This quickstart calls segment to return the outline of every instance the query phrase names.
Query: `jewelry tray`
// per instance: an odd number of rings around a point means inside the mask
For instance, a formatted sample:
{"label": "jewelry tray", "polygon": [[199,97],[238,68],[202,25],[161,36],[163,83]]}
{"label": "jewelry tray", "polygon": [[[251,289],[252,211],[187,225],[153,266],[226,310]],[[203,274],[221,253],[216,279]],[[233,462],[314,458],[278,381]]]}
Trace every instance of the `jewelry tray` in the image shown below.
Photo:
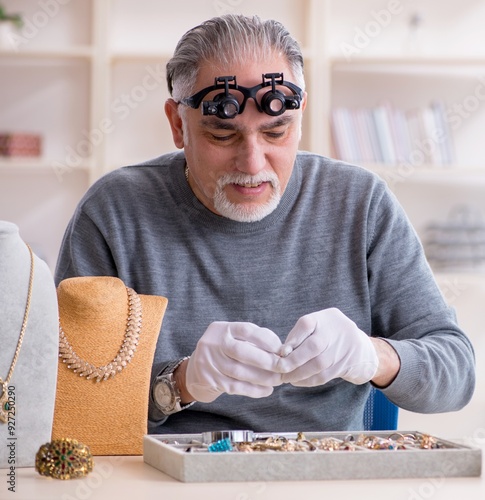
{"label": "jewelry tray", "polygon": [[[249,453],[238,451],[217,452],[201,451],[186,451],[191,443],[202,441],[202,434],[172,434],[168,435],[145,435],[143,456],[146,463],[182,482],[204,482],[318,480],[376,479],[393,478],[450,477],[468,477],[481,476],[482,449],[459,444],[432,436],[441,447],[434,449],[369,449],[357,446],[354,451],[343,450],[325,451],[253,451]],[[333,438],[344,441],[350,434],[357,438],[363,436],[386,438],[395,433],[391,431],[381,432],[356,431],[339,433],[331,432],[312,432],[304,433],[307,440]],[[295,439],[296,433],[274,433],[274,435]],[[399,434],[427,435],[417,431],[398,431]]]}

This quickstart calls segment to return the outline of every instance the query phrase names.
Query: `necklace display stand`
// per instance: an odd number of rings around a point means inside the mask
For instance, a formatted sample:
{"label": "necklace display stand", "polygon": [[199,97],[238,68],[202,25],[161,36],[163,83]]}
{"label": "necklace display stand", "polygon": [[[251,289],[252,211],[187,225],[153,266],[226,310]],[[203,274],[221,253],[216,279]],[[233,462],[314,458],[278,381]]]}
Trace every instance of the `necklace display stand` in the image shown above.
{"label": "necklace display stand", "polygon": [[32,467],[35,463],[35,455],[40,446],[51,439],[56,386],[58,355],[58,315],[56,291],[53,276],[46,263],[34,255],[34,271],[30,308],[27,324],[20,350],[17,346],[25,313],[31,267],[31,259],[29,249],[20,236],[19,229],[14,223],[0,220],[0,377],[5,381],[18,348],[18,358],[7,386],[7,401],[6,422],[0,422],[0,468],[23,467]]}
{"label": "necklace display stand", "polygon": [[[60,361],[58,367],[58,379],[52,439],[70,437],[88,445],[93,455],[141,455],[143,451],[143,437],[147,432],[148,407],[151,372],[156,345],[168,301],[163,297],[138,294],[141,304],[141,328],[136,349],[130,361],[112,377],[97,382],[95,378],[87,379]],[[102,367],[117,357],[125,337],[129,312],[126,286],[118,277],[71,277],[60,282],[57,290],[60,326],[76,357],[96,367]]]}

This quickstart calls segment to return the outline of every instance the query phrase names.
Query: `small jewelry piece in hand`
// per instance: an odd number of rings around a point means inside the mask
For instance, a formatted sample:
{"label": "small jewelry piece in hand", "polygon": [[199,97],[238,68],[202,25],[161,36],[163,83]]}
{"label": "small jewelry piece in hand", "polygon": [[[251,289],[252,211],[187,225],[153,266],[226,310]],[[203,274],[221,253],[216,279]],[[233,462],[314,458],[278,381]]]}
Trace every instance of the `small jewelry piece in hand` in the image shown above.
{"label": "small jewelry piece in hand", "polygon": [[288,345],[283,345],[281,348],[279,353],[280,357],[287,357],[293,350],[292,346]]}
{"label": "small jewelry piece in hand", "polygon": [[36,454],[35,467],[36,471],[41,475],[52,477],[58,479],[64,480],[84,477],[93,470],[93,459],[89,447],[73,439],[67,438],[54,440],[41,446]]}

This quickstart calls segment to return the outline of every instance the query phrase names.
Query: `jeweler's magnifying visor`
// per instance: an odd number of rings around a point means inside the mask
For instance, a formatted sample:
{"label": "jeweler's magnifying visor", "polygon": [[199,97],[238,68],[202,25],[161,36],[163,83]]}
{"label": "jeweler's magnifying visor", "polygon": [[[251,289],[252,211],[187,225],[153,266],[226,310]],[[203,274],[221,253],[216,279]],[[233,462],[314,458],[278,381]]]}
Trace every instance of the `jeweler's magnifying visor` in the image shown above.
{"label": "jeweler's magnifying visor", "polygon": [[215,78],[214,85],[204,88],[192,96],[181,100],[180,102],[195,109],[202,105],[201,110],[203,115],[213,115],[225,119],[234,118],[244,111],[248,99],[253,99],[258,112],[263,112],[271,116],[279,116],[287,110],[294,110],[299,109],[303,95],[303,90],[291,82],[284,80],[283,73],[268,73],[262,75],[262,83],[253,87],[246,87],[238,85],[235,76],[221,76]]}

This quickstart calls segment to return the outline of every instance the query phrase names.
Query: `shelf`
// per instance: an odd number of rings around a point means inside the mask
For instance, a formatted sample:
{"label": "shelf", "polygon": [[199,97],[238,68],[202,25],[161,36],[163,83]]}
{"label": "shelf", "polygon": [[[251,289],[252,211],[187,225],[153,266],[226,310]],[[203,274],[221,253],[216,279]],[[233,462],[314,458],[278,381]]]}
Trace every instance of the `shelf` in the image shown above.
{"label": "shelf", "polygon": [[165,61],[172,57],[172,53],[164,51],[115,51],[110,54],[110,59],[112,63],[126,61],[137,61],[141,62],[148,61]]}
{"label": "shelf", "polygon": [[14,59],[23,58],[82,58],[88,59],[92,57],[94,52],[93,48],[90,46],[75,46],[71,47],[62,48],[54,47],[46,49],[17,50],[19,51],[9,50],[0,50],[0,58],[10,58]]}
{"label": "shelf", "polygon": [[446,285],[458,284],[461,286],[472,286],[485,287],[485,268],[480,270],[446,271],[440,271],[434,270],[434,273],[437,283],[442,287]]}
{"label": "shelf", "polygon": [[[41,158],[21,157],[10,158],[4,157],[0,157],[0,172],[3,173],[35,173],[33,172],[44,173],[50,171],[55,173],[56,169],[60,170],[64,160],[54,159],[49,160]],[[92,167],[92,162],[85,161],[75,166],[70,165],[63,168],[66,171],[76,170],[83,171],[89,171]]]}
{"label": "shelf", "polygon": [[394,165],[370,164],[361,164],[363,167],[376,173],[384,178],[407,180],[414,180],[434,182],[442,182],[465,183],[474,182],[485,183],[485,167],[442,166],[420,166],[414,167],[410,164]]}
{"label": "shelf", "polygon": [[396,55],[366,56],[357,56],[349,59],[342,56],[330,56],[329,60],[329,64],[334,67],[338,66],[338,69],[353,69],[354,66],[367,65],[393,65],[416,66],[485,66],[485,54],[482,56],[470,56],[466,54],[460,56],[438,55],[398,54]]}
{"label": "shelf", "polygon": [[416,58],[363,58],[349,62],[342,59],[337,59],[332,61],[329,65],[331,72],[336,73],[363,74],[368,73],[392,75],[393,74],[406,77],[425,76],[437,79],[442,79],[443,77],[462,78],[477,78],[478,72],[485,73],[485,59],[475,60],[452,59]]}

